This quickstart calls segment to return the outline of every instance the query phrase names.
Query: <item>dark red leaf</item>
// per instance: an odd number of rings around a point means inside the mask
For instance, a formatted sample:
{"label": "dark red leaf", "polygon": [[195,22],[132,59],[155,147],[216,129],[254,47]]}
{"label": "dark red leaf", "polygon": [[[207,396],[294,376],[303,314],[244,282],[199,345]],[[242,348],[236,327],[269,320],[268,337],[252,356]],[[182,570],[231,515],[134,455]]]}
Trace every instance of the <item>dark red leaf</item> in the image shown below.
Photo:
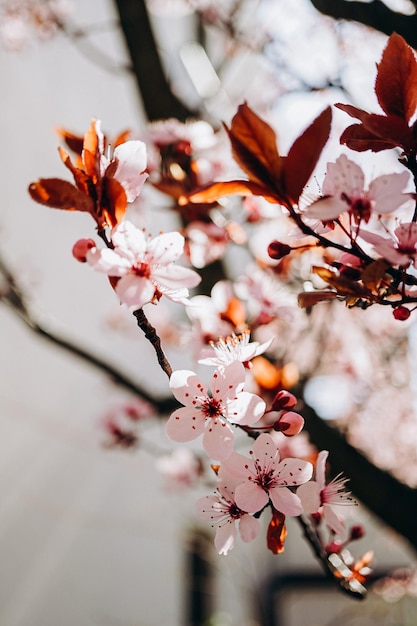
{"label": "dark red leaf", "polygon": [[184,201],[179,200],[179,205],[188,201],[195,203],[210,203],[215,201],[220,197],[232,195],[250,195],[261,196],[271,203],[280,203],[279,197],[262,185],[257,184],[250,181],[240,180],[231,180],[233,181],[216,182],[200,190],[196,191],[188,196],[184,197]]}
{"label": "dark red leaf", "polygon": [[232,120],[230,129],[226,128],[231,142],[233,156],[238,164],[252,181],[270,186],[280,182],[282,169],[282,163],[277,147],[276,134],[272,128],[252,111],[245,102],[239,108]]}
{"label": "dark red leaf", "polygon": [[64,210],[75,210],[93,213],[94,209],[94,204],[91,198],[83,193],[72,184],[64,180],[53,178],[48,179],[42,179],[30,185],[28,190],[33,200],[39,203],[52,208],[56,208]]}
{"label": "dark red leaf", "polygon": [[413,50],[400,35],[394,33],[390,37],[379,64],[375,90],[380,106],[387,115],[397,115],[409,123],[416,111],[417,105],[417,61]]}
{"label": "dark red leaf", "polygon": [[295,141],[291,147],[284,163],[284,187],[287,195],[292,202],[296,203],[301,195],[302,191],[312,174],[322,151],[328,139],[330,132],[332,115],[330,107],[327,107],[299,137]]}

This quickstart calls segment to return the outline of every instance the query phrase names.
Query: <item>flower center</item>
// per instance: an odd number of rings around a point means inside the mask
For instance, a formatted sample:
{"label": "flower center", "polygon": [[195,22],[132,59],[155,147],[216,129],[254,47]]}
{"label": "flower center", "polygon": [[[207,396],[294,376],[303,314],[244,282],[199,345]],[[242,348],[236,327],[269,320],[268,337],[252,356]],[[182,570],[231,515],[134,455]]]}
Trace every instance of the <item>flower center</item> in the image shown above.
{"label": "flower center", "polygon": [[151,274],[150,267],[148,263],[141,262],[131,267],[132,273],[138,276],[142,277],[149,278]]}
{"label": "flower center", "polygon": [[356,223],[359,224],[362,219],[367,223],[371,216],[372,205],[369,199],[365,197],[361,197],[351,198],[342,192],[341,199],[347,203],[349,207],[349,211],[353,216]]}
{"label": "flower center", "polygon": [[208,418],[214,418],[218,417],[222,415],[222,406],[220,400],[213,398],[208,398],[204,400],[201,408],[203,415]]}

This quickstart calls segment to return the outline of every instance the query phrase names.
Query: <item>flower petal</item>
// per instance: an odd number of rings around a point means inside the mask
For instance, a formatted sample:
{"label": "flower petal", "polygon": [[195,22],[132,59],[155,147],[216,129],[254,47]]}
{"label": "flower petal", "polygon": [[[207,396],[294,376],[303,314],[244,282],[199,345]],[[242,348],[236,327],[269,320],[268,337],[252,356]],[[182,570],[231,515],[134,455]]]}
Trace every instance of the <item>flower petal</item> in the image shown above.
{"label": "flower petal", "polygon": [[266,408],[265,402],[258,396],[249,392],[240,392],[236,397],[236,399],[226,404],[226,416],[231,422],[246,425],[251,425],[255,423],[264,415]]}
{"label": "flower petal", "polygon": [[143,261],[146,249],[146,240],[143,231],[135,227],[132,223],[127,220],[125,220],[113,229],[111,239],[116,248],[120,248],[119,253],[124,252],[128,254],[129,258],[133,258],[137,261]]}
{"label": "flower petal", "polygon": [[146,146],[144,142],[135,140],[123,143],[116,147],[113,154],[117,162],[117,167],[114,176],[125,190],[128,202],[133,202],[139,194],[148,175],[145,171],[147,164]]}
{"label": "flower petal", "polygon": [[240,535],[243,541],[247,543],[255,539],[259,533],[260,525],[259,520],[251,515],[247,514],[241,517],[239,521],[239,529]]}
{"label": "flower petal", "polygon": [[316,481],[310,481],[300,486],[297,490],[297,494],[301,500],[302,506],[304,513],[310,515],[318,512],[321,504],[320,493],[320,487]]}
{"label": "flower petal", "polygon": [[156,237],[149,242],[147,246],[147,254],[149,262],[156,264],[166,265],[175,261],[182,255],[184,247],[184,237],[178,232],[174,231],[174,232],[165,233]]}
{"label": "flower petal", "polygon": [[220,419],[210,419],[203,436],[203,446],[205,451],[210,458],[222,461],[231,455],[233,451],[234,435],[233,431],[227,423]]}
{"label": "flower petal", "polygon": [[251,480],[247,480],[236,488],[235,496],[236,500],[236,503],[241,510],[250,513],[254,513],[260,510],[268,503],[269,499],[268,494],[258,485]]}
{"label": "flower petal", "polygon": [[172,413],[166,424],[166,433],[169,438],[177,442],[187,442],[195,439],[204,431],[205,423],[205,418],[198,410],[194,410],[190,407],[182,407]]}
{"label": "flower petal", "polygon": [[227,554],[234,546],[236,536],[237,532],[236,530],[235,523],[231,521],[228,521],[218,526],[216,531],[214,543],[216,549],[219,554],[227,555]]}
{"label": "flower petal", "polygon": [[286,516],[297,516],[301,514],[303,510],[300,498],[286,487],[277,487],[272,488],[268,493],[275,508]]}
{"label": "flower petal", "polygon": [[134,275],[135,274],[128,274],[120,279],[115,286],[115,290],[121,301],[122,302],[130,307],[139,308],[152,301],[155,293],[155,287],[151,281],[146,278]]}
{"label": "flower petal", "polygon": [[175,370],[170,377],[169,386],[175,398],[184,405],[188,405],[195,406],[194,399],[198,398],[202,399],[207,398],[207,391],[205,386],[194,372],[189,370]]}

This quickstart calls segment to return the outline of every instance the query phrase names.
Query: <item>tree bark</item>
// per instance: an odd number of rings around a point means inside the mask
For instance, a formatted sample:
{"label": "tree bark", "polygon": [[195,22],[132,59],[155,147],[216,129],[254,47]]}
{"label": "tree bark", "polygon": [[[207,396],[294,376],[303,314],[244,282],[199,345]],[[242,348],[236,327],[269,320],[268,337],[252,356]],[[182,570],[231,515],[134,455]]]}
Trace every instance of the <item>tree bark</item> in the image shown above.
{"label": "tree bark", "polygon": [[196,115],[173,94],[164,72],[146,6],[145,0],[115,0],[115,3],[131,61],[132,71],[135,77],[139,93],[141,97],[146,115],[149,121],[174,117],[182,121]]}
{"label": "tree bark", "polygon": [[413,15],[405,15],[394,11],[390,9],[380,0],[374,0],[370,2],[360,2],[345,0],[311,0],[312,5],[320,12],[336,19],[342,19],[350,21],[355,21],[381,32],[390,35],[395,32],[403,37],[411,47],[417,48],[417,13]]}

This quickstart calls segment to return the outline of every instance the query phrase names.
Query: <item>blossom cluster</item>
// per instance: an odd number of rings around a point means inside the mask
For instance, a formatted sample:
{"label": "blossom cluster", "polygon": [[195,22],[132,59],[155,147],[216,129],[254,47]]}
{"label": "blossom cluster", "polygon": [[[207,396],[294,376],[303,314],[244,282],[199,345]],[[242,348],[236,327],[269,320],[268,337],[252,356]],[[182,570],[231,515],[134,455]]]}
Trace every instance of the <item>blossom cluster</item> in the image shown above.
{"label": "blossom cluster", "polygon": [[[207,122],[166,120],[152,124],[137,138],[119,135],[112,150],[96,119],[82,139],[62,131],[62,137],[75,158],[61,147],[60,156],[75,182],[44,177],[28,187],[33,200],[49,207],[87,213],[94,219],[99,243],[89,238],[78,239],[73,248],[73,257],[106,276],[119,301],[137,317],[139,325],[155,348],[177,405],[166,422],[167,437],[180,445],[201,439],[202,457],[214,471],[215,493],[197,500],[197,513],[216,527],[215,544],[219,553],[226,554],[234,545],[238,530],[243,541],[251,541],[260,533],[260,516],[270,516],[266,543],[273,552],[282,552],[286,533],[285,517],[296,517],[308,525],[326,555],[337,555],[342,568],[346,544],[363,533],[355,526],[349,530],[340,507],[353,503],[342,474],[327,480],[328,456],[332,462],[332,450],[296,452],[305,424],[296,389],[306,371],[311,373],[324,355],[304,353],[291,360],[294,337],[308,336],[311,326],[304,312],[336,305],[359,310],[381,305],[393,312],[394,323],[408,319],[417,304],[417,261],[416,162],[417,61],[414,53],[398,35],[390,36],[378,68],[375,90],[383,114],[368,113],[350,105],[336,105],[359,122],[348,127],[340,137],[345,151],[327,164],[327,171],[318,196],[310,201],[305,193],[331,132],[332,110],[328,106],[293,143],[285,157],[279,153],[274,129],[245,103],[240,105],[225,133],[215,132]],[[188,348],[196,367],[173,370],[161,351],[158,334],[144,321],[142,308],[167,299],[184,305],[185,315],[177,345]],[[162,197],[179,224],[178,229],[152,237],[136,225],[152,196]],[[346,151],[401,150],[396,170],[371,177]],[[160,460],[162,471],[186,485],[203,475],[200,460],[175,448],[177,456]],[[128,447],[138,437],[110,420],[108,429],[116,444]],[[237,169],[219,147],[229,140],[233,156],[243,175],[232,179],[230,172]],[[360,379],[360,365],[349,363],[350,370]],[[202,280],[197,270],[206,277],[201,292],[192,292]],[[246,455],[238,446],[244,441],[251,446]],[[209,376],[200,373],[200,368],[214,368]],[[399,70],[406,61],[407,72]]]}

